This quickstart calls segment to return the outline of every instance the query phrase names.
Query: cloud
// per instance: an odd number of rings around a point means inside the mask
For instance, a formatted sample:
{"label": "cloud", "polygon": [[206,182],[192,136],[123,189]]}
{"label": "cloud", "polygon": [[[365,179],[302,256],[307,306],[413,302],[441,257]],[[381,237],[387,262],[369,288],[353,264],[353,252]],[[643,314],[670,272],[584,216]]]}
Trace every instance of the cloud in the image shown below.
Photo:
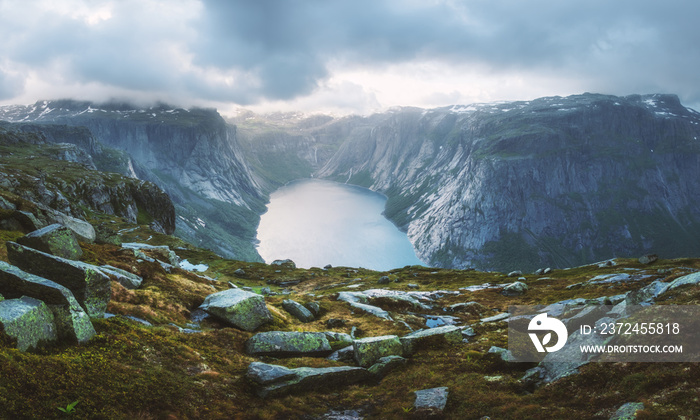
{"label": "cloud", "polygon": [[432,105],[451,100],[523,99],[524,95],[540,96],[594,91],[617,94],[657,92],[678,93],[684,101],[700,102],[700,52],[695,45],[700,29],[695,21],[700,4],[679,0],[660,2],[649,0],[528,1],[512,0],[366,0],[344,1],[300,0],[186,0],[165,3],[155,0],[93,1],[81,0],[0,3],[0,98],[40,99],[66,91],[68,86],[85,99],[96,99],[111,92],[120,96],[173,100],[177,102],[251,105],[294,104],[330,107],[334,93],[351,96],[337,96],[337,109],[380,105]]}

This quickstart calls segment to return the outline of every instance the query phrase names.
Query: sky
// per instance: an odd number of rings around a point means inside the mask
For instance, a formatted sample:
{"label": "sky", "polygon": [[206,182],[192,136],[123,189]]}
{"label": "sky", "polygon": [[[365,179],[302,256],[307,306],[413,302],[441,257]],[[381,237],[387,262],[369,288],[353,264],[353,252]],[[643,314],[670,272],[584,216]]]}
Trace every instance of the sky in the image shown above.
{"label": "sky", "polygon": [[69,98],[98,101],[116,99],[145,104],[160,101],[185,107],[209,106],[228,116],[243,108],[259,112],[289,111],[366,114],[397,106],[435,107],[459,104],[533,99],[539,97],[593,92],[618,95],[675,92],[685,105],[700,110],[700,24],[700,2],[693,0],[385,0],[116,0],[0,0],[0,105],[33,103],[38,100]]}

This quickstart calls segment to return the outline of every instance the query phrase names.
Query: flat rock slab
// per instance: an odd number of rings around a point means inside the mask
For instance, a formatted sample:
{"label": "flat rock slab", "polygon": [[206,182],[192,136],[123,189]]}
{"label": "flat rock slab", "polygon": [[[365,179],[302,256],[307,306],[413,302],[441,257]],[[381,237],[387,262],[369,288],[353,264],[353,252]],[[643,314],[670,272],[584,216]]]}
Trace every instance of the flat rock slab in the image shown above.
{"label": "flat rock slab", "polygon": [[268,364],[260,362],[254,362],[249,365],[246,375],[248,379],[259,385],[266,385],[291,379],[296,377],[296,373],[293,370],[283,366]]}
{"label": "flat rock slab", "polygon": [[404,357],[398,356],[387,356],[381,358],[367,370],[380,380],[382,378],[395,369],[405,365],[408,361]]}
{"label": "flat rock slab", "polygon": [[368,367],[374,364],[382,358],[388,356],[402,356],[404,351],[402,343],[396,335],[387,335],[385,336],[371,337],[355,340],[353,343],[355,361],[359,366]]}
{"label": "flat rock slab", "polygon": [[7,241],[8,257],[11,263],[23,270],[41,277],[49,279],[69,289],[89,316],[101,318],[104,314],[111,296],[110,279],[96,266],[55,256],[13,242]]}
{"label": "flat rock slab", "polygon": [[609,420],[633,420],[637,418],[637,412],[644,409],[644,403],[629,402],[620,406]]}
{"label": "flat rock slab", "polygon": [[447,403],[448,395],[448,387],[438,387],[434,388],[415,391],[416,399],[414,403],[415,410],[414,414],[422,418],[434,418],[443,416],[443,411]]}
{"label": "flat rock slab", "polygon": [[404,348],[405,354],[411,354],[420,346],[428,342],[435,342],[435,341],[446,344],[459,344],[462,340],[462,328],[457,326],[449,325],[445,326],[439,327],[424,330],[416,331],[401,337],[400,340]]}
{"label": "flat rock slab", "polygon": [[251,355],[262,356],[286,357],[299,356],[327,356],[333,351],[326,334],[322,332],[300,332],[270,331],[256,334],[246,341],[245,348],[247,353]]}
{"label": "flat rock slab", "polygon": [[60,257],[73,260],[78,260],[84,254],[73,231],[62,225],[58,224],[52,224],[41,229],[31,232],[23,237],[17,239],[18,243],[43,252]]}
{"label": "flat rock slab", "polygon": [[351,385],[360,382],[370,380],[374,377],[366,369],[358,367],[343,366],[341,367],[317,368],[311,368],[303,367],[290,370],[296,375],[292,378],[257,388],[257,395],[261,397],[273,397],[286,395],[292,393],[296,393],[312,391],[323,390]]}
{"label": "flat rock slab", "polygon": [[179,266],[180,259],[168,246],[164,245],[157,246],[148,244],[138,243],[121,243],[122,248],[137,250],[142,250],[150,251],[156,254],[174,266]]}
{"label": "flat rock slab", "polygon": [[83,310],[69,289],[53,281],[25,272],[20,269],[0,260],[0,292],[8,299],[19,298],[27,296],[43,301],[49,308],[53,314],[59,339],[65,339],[81,343],[87,341],[95,335],[95,330],[88,316]]}
{"label": "flat rock slab", "polygon": [[143,281],[143,278],[137,275],[122,269],[117,268],[109,265],[104,265],[99,267],[100,270],[111,278],[118,282],[123,286],[128,289],[136,289],[140,287]]}
{"label": "flat rock slab", "polygon": [[47,305],[43,302],[34,298],[24,296],[18,299],[12,299],[0,301],[0,331],[4,331],[4,333],[16,340],[16,346],[21,351],[25,351],[32,348],[36,348],[39,344],[56,341],[58,337],[54,322],[54,318],[53,314]]}
{"label": "flat rock slab", "polygon": [[248,331],[253,331],[262,325],[273,320],[272,316],[266,305],[263,297],[257,294],[240,289],[229,289],[224,291],[215,293],[206,297],[200,308],[213,316],[222,320],[238,328]]}

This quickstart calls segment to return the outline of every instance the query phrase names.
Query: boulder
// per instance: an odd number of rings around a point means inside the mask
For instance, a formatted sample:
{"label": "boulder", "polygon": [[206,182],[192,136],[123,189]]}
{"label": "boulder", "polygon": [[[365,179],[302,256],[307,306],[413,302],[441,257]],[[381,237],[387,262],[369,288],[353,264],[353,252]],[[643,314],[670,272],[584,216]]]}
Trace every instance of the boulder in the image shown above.
{"label": "boulder", "polygon": [[43,301],[49,308],[53,314],[57,333],[59,339],[66,339],[80,343],[85,342],[94,336],[95,330],[88,316],[83,310],[69,289],[53,281],[25,272],[18,268],[0,260],[0,291],[8,299],[20,298],[26,296]]}
{"label": "boulder", "polygon": [[468,313],[474,315],[478,315],[487,311],[488,309],[487,307],[475,301],[465,302],[450,305],[447,309],[452,312],[463,312]]}
{"label": "boulder", "polygon": [[326,358],[329,360],[350,363],[354,362],[354,349],[352,345],[345,347],[335,351],[329,356]]}
{"label": "boulder", "polygon": [[73,260],[79,260],[83,252],[73,231],[62,225],[58,224],[53,224],[27,234],[23,237],[17,239],[17,242],[28,247],[50,254],[60,257]]}
{"label": "boulder", "polygon": [[527,285],[521,281],[516,281],[516,282],[506,285],[501,292],[502,295],[510,297],[515,296],[520,296],[524,294],[528,289]]}
{"label": "boulder", "polygon": [[109,265],[104,265],[99,267],[101,271],[107,275],[114,280],[118,282],[123,286],[128,289],[136,289],[140,287],[143,281],[143,278],[137,275],[122,269],[117,268]]}
{"label": "boulder", "polygon": [[403,355],[403,347],[401,342],[396,335],[388,335],[384,336],[372,337],[354,340],[353,344],[355,361],[359,366],[368,367],[374,364],[381,358],[386,356]]}
{"label": "boulder", "polygon": [[233,274],[238,277],[244,277],[246,276],[246,272],[243,269],[239,268],[235,270]]}
{"label": "boulder", "polygon": [[390,279],[388,276],[382,276],[378,279],[377,283],[380,284],[386,284],[390,283],[391,280]]}
{"label": "boulder", "polygon": [[414,403],[414,415],[419,418],[439,418],[443,416],[443,411],[446,406],[449,392],[448,391],[448,387],[439,387],[415,391],[416,399]]}
{"label": "boulder", "polygon": [[314,316],[309,310],[299,303],[291,299],[287,299],[283,301],[282,305],[285,310],[293,316],[303,322],[306,323],[314,321]]}
{"label": "boulder", "polygon": [[265,385],[290,379],[295,377],[296,375],[293,370],[282,366],[269,364],[258,362],[254,362],[250,364],[246,373],[246,377],[253,382],[259,385]]}
{"label": "boulder", "polygon": [[74,232],[78,239],[84,242],[93,243],[96,238],[96,233],[94,227],[89,223],[83,220],[55,211],[50,214],[50,218],[54,220],[54,222],[62,225]]}
{"label": "boulder", "polygon": [[30,232],[40,229],[43,225],[33,214],[25,211],[13,210],[10,215],[0,222],[0,227],[4,230]]}
{"label": "boulder", "polygon": [[245,346],[246,353],[257,356],[289,357],[294,356],[327,356],[332,352],[332,348],[325,333],[321,332],[296,332],[270,331],[256,334],[246,341]]}
{"label": "boulder", "polygon": [[239,289],[230,289],[212,294],[206,297],[200,308],[213,316],[231,324],[236,327],[247,331],[253,331],[262,325],[273,320],[272,316],[266,305],[263,297],[254,293]]}
{"label": "boulder", "polygon": [[507,276],[510,277],[518,277],[522,275],[522,271],[518,270],[510,272],[509,272]]}
{"label": "boulder", "polygon": [[372,375],[366,369],[358,367],[343,366],[341,367],[317,368],[302,367],[290,370],[294,373],[294,377],[287,379],[279,379],[274,382],[257,388],[257,395],[264,398],[269,397],[281,396],[293,393],[321,390],[325,391],[331,388],[346,386],[372,379]]}
{"label": "boulder", "polygon": [[142,251],[146,250],[151,252],[155,254],[165,261],[176,267],[180,266],[181,261],[177,254],[168,247],[164,245],[158,246],[140,243],[122,243],[122,248]]}
{"label": "boulder", "polygon": [[347,320],[334,318],[329,318],[326,322],[326,326],[329,328],[343,328],[347,322]]}
{"label": "boulder", "polygon": [[400,338],[405,354],[411,354],[417,350],[420,346],[430,342],[434,342],[442,344],[458,344],[462,342],[462,328],[454,325],[448,325],[444,326],[423,330],[413,332]]}
{"label": "boulder", "polygon": [[24,296],[18,299],[12,299],[0,301],[0,330],[10,337],[16,340],[16,347],[21,351],[25,351],[32,348],[36,348],[40,344],[57,340],[57,334],[54,322],[54,315],[45,303],[34,298]]}
{"label": "boulder", "polygon": [[285,259],[283,260],[275,260],[269,265],[278,266],[284,266],[284,267],[293,269],[296,268],[295,262],[290,259]]}
{"label": "boulder", "polygon": [[638,258],[638,262],[642,264],[647,265],[652,263],[658,260],[658,255],[654,254],[647,254],[649,255],[645,255]]}
{"label": "boulder", "polygon": [[392,371],[399,367],[403,366],[407,363],[407,359],[397,355],[380,358],[375,364],[368,368],[368,371],[378,379],[382,378]]}
{"label": "boulder", "polygon": [[616,411],[610,418],[610,420],[633,420],[637,418],[637,412],[644,409],[644,403],[631,402],[630,403],[626,403],[619,407]]}
{"label": "boulder", "polygon": [[332,350],[336,350],[344,348],[348,346],[352,345],[354,339],[348,334],[329,331],[323,332],[328,340]]}
{"label": "boulder", "polygon": [[319,302],[314,301],[312,302],[306,303],[304,306],[311,312],[314,317],[318,317],[320,315],[321,311],[321,307]]}
{"label": "boulder", "polygon": [[41,277],[50,279],[71,290],[73,294],[85,311],[91,317],[103,317],[105,311],[111,295],[110,279],[96,266],[55,256],[12,242],[8,241],[7,247],[9,261],[21,269]]}

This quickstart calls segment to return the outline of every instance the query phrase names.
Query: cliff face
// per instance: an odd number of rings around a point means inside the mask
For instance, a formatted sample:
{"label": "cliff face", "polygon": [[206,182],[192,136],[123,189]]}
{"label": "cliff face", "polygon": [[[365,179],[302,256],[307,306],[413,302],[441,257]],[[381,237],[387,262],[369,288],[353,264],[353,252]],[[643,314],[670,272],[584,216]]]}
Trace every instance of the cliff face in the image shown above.
{"label": "cliff face", "polygon": [[27,107],[5,107],[0,117],[11,121],[59,124],[86,128],[101,143],[110,147],[109,153],[102,153],[101,159],[95,159],[104,166],[114,165],[115,158],[126,161],[112,169],[123,173],[130,170],[132,176],[154,182],[171,196],[177,208],[177,235],[197,245],[209,247],[228,257],[251,260],[261,260],[253,246],[259,214],[263,212],[265,198],[245,162],[237,140],[235,127],[227,124],[215,110],[199,109],[185,110],[162,106],[142,108],[116,103],[97,105],[93,103],[64,100],[60,101],[43,101]]}
{"label": "cliff face", "polygon": [[633,96],[624,98],[588,94],[565,98],[545,98],[529,102],[424,110],[403,110],[387,117],[358,141],[345,144],[317,175],[361,184],[388,194],[387,215],[407,231],[420,257],[434,265],[488,269],[531,269],[547,265],[564,267],[616,256],[654,252],[667,256],[685,256],[700,253],[700,220],[698,192],[700,169],[700,114],[683,107],[675,96]]}

